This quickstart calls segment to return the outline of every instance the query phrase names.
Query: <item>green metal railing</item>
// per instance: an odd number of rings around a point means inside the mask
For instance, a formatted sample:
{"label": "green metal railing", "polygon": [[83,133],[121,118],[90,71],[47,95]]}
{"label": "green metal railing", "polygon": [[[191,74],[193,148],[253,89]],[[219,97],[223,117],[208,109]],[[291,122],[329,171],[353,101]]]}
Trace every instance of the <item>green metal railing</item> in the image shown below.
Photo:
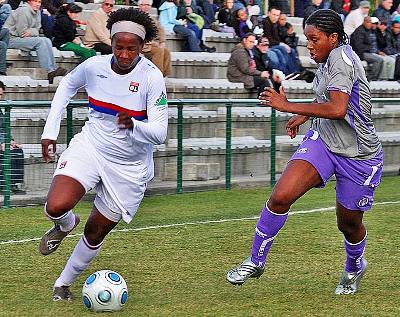
{"label": "green metal railing", "polygon": [[[232,107],[240,105],[253,106],[260,106],[259,100],[255,99],[177,99],[168,101],[169,106],[176,106],[178,114],[177,123],[177,170],[176,193],[183,193],[183,165],[184,153],[183,149],[184,129],[184,122],[183,111],[184,107],[188,107],[196,105],[224,105],[226,108],[226,145],[225,154],[226,158],[225,163],[225,187],[228,191],[231,187],[232,170],[231,172],[232,156]],[[6,208],[10,207],[11,196],[10,189],[11,162],[10,153],[11,129],[11,110],[14,108],[40,107],[49,108],[51,101],[0,101],[0,107],[4,108],[5,147],[3,165],[4,193],[4,200],[3,207]],[[271,121],[270,172],[270,184],[274,187],[276,180],[276,111],[272,108],[271,115]],[[71,101],[67,108],[67,145],[73,137],[73,109],[78,107],[87,106],[87,100]],[[400,98],[373,98],[372,103],[400,104]],[[309,103],[313,99],[289,99],[294,102]]]}

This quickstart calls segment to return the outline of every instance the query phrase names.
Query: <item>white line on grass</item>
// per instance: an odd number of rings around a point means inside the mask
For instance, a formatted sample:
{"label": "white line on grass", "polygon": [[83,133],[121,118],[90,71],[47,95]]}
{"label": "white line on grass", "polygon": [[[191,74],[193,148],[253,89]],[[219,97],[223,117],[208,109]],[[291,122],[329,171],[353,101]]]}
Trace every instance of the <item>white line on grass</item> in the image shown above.
{"label": "white line on grass", "polygon": [[[116,229],[111,231],[111,233],[120,232],[134,232],[147,230],[168,228],[179,227],[191,225],[213,224],[217,223],[236,222],[254,220],[259,218],[259,215],[256,216],[240,218],[232,218],[216,220],[210,220],[190,222],[170,224],[164,225],[158,225],[135,228]],[[289,213],[289,215],[298,215],[318,212],[333,211],[337,207],[333,207],[318,208],[307,210],[294,211]],[[16,240],[0,241],[0,245],[4,245],[19,244],[29,242],[38,241],[42,238],[28,238],[26,239]],[[386,202],[377,202],[373,205],[384,205],[399,204],[400,201],[388,201]],[[66,238],[70,238],[82,236],[82,233],[69,235]]]}

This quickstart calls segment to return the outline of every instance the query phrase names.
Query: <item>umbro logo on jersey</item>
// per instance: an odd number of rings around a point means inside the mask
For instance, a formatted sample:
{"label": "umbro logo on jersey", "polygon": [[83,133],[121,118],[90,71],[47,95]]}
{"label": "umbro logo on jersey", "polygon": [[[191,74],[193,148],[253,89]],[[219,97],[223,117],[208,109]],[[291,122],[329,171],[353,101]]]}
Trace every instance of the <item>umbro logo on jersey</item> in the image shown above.
{"label": "umbro logo on jersey", "polygon": [[133,92],[137,92],[139,88],[139,83],[137,82],[131,82],[129,88],[130,91]]}
{"label": "umbro logo on jersey", "polygon": [[68,161],[63,161],[65,162],[60,163],[59,168],[60,169],[64,168],[66,166],[67,162]]}
{"label": "umbro logo on jersey", "polygon": [[103,78],[109,78],[107,76],[100,74],[99,74],[95,76],[97,76],[97,77],[105,79]]}

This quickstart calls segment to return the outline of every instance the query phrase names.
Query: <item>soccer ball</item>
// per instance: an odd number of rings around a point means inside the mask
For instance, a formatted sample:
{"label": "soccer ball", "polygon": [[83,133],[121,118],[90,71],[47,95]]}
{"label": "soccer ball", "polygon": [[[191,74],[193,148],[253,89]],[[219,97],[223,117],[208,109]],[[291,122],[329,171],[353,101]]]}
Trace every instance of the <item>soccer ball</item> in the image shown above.
{"label": "soccer ball", "polygon": [[101,270],[90,275],[86,280],[83,286],[82,293],[84,306],[94,312],[112,312],[121,310],[125,304],[128,298],[127,284],[121,275],[111,270]]}

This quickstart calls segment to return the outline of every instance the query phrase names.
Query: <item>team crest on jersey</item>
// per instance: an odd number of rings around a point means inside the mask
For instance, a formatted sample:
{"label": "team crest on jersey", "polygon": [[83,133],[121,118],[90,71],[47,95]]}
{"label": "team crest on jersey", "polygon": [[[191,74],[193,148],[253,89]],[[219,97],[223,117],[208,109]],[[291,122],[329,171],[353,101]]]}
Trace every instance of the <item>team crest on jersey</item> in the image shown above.
{"label": "team crest on jersey", "polygon": [[137,82],[131,82],[129,88],[130,91],[133,92],[137,92],[139,88],[139,83]]}
{"label": "team crest on jersey", "polygon": [[166,96],[164,92],[162,92],[160,96],[157,100],[155,104],[155,106],[166,106],[167,104],[167,100]]}
{"label": "team crest on jersey", "polygon": [[62,169],[66,166],[67,162],[68,161],[65,161],[61,163],[60,162],[59,169]]}

